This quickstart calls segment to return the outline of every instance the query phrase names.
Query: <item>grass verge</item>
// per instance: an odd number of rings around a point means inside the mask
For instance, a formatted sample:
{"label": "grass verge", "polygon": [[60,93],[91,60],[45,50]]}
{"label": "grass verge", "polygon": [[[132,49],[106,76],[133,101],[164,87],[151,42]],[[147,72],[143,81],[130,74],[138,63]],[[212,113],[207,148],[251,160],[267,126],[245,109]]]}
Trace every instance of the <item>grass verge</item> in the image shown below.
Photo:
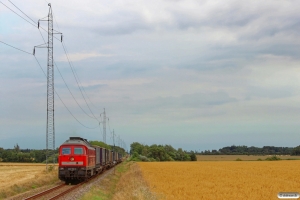
{"label": "grass verge", "polygon": [[122,200],[126,199],[139,200],[156,200],[157,198],[155,194],[151,192],[146,182],[143,178],[141,170],[139,166],[135,162],[129,161],[125,161],[120,164],[116,166],[115,173],[113,172],[110,174],[97,185],[93,186],[90,191],[83,196],[80,200]]}

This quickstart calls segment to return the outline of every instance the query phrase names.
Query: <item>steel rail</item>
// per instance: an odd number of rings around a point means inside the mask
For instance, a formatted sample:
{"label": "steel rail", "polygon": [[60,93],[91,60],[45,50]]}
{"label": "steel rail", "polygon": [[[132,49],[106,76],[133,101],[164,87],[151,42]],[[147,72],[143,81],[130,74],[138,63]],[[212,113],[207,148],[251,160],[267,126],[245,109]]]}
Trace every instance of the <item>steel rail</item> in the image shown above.
{"label": "steel rail", "polygon": [[79,187],[83,184],[89,181],[85,181],[83,182],[78,184],[73,187],[69,188],[69,189],[64,191],[61,193],[60,193],[57,195],[49,199],[50,200],[54,200],[59,198],[63,196],[68,193],[69,193]]}
{"label": "steel rail", "polygon": [[[104,168],[104,170],[95,175],[84,181],[80,183],[79,183],[55,196],[49,199],[49,200],[53,200],[58,199],[61,197],[74,190],[86,183],[87,183],[96,178],[107,171],[109,171]],[[48,194],[65,186],[67,185],[64,183],[63,183],[59,185],[42,192],[41,192],[37,194],[24,199],[24,200],[28,200],[35,199],[37,198]],[[115,167],[119,164],[118,162],[115,166],[108,168],[111,169]]]}
{"label": "steel rail", "polygon": [[96,178],[105,172],[106,171],[104,168],[104,170],[95,175],[84,181],[78,184],[73,187],[69,188],[68,190],[64,191],[61,193],[49,199],[50,200],[54,200],[59,199],[59,198],[76,189],[82,185],[89,182],[94,179]]}
{"label": "steel rail", "polygon": [[43,196],[55,190],[62,188],[64,185],[65,187],[65,183],[63,183],[59,185],[54,187],[47,190],[34,195],[24,199],[24,200],[28,200],[35,199],[39,197]]}

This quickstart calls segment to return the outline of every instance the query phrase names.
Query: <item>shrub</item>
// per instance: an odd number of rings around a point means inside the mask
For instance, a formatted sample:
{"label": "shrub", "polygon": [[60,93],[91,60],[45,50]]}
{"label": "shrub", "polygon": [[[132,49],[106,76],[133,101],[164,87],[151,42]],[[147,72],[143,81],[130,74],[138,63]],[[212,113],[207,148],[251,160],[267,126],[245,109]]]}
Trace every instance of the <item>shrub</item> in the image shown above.
{"label": "shrub", "polygon": [[276,156],[272,156],[272,157],[267,158],[264,160],[271,161],[281,160],[282,159]]}
{"label": "shrub", "polygon": [[238,158],[237,157],[236,161],[242,161],[242,159]]}
{"label": "shrub", "polygon": [[149,162],[156,162],[157,160],[153,158],[148,159],[151,161]]}
{"label": "shrub", "polygon": [[139,157],[139,160],[144,161],[149,161],[149,159],[145,156],[139,155],[138,159]]}
{"label": "shrub", "polygon": [[49,173],[50,172],[54,170],[55,168],[55,166],[53,165],[49,165],[48,168]]}
{"label": "shrub", "polygon": [[128,160],[133,161],[140,161],[139,158],[135,157],[132,157]]}

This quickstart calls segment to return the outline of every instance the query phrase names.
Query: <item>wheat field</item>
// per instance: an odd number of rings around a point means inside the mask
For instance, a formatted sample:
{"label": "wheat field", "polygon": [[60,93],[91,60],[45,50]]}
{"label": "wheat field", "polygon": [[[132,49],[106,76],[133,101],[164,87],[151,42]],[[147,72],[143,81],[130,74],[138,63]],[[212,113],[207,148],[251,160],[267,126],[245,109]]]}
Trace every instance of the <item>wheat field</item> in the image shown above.
{"label": "wheat field", "polygon": [[244,161],[240,162],[234,161],[224,161],[220,162],[212,161],[204,162],[142,162],[138,163],[142,171],[144,179],[146,180],[151,190],[163,199],[219,199],[226,200],[239,199],[268,200],[277,199],[278,192],[300,192],[300,161]]}
{"label": "wheat field", "polygon": [[8,197],[39,187],[46,185],[51,184],[58,181],[57,170],[46,171],[46,164],[22,163],[0,163],[0,199]]}
{"label": "wheat field", "polygon": [[[258,160],[259,159],[264,160],[273,156],[275,155],[198,155],[197,156],[197,161],[235,161],[236,159],[240,159],[244,161]],[[300,156],[281,155],[276,155],[279,158],[283,160],[288,160],[286,159],[295,160],[300,160]]]}

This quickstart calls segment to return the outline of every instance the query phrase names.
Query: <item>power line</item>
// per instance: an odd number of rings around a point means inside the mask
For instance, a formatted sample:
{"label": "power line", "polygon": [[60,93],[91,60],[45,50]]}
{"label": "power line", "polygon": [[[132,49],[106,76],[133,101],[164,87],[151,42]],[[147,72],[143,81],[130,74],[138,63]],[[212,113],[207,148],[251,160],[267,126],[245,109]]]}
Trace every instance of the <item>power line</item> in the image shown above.
{"label": "power line", "polygon": [[34,23],[36,24],[37,23],[33,20],[26,14],[21,10],[14,4],[9,0],[8,1],[12,4],[20,11],[26,16]]}
{"label": "power line", "polygon": [[[55,61],[54,63],[60,75],[63,80],[63,81],[65,84],[71,95],[77,104],[85,114],[91,118],[95,119],[86,113],[84,109],[83,109],[75,98],[73,94],[69,88],[67,84],[60,71]],[[99,122],[97,119],[96,117],[97,122],[98,121]]]}
{"label": "power line", "polygon": [[2,4],[10,10],[23,19],[35,27],[37,27],[36,24],[32,24],[31,22],[24,18],[13,10],[6,5],[4,3],[0,2]]}
{"label": "power line", "polygon": [[[92,118],[94,117],[89,116],[83,109],[79,104],[70,90],[61,73],[58,67],[55,62],[54,63],[56,67],[59,72],[59,73],[63,80],[67,88],[74,99],[79,107],[80,107],[82,111],[90,117]],[[14,4],[9,0],[8,1],[12,4],[20,11],[32,21],[34,22],[32,23],[37,23],[25,13]],[[45,44],[46,42],[40,30],[41,29],[38,29],[42,37],[42,39],[44,40]]]}
{"label": "power line", "polygon": [[[59,95],[56,90],[54,90],[56,94],[59,98],[60,100],[68,111],[73,117],[76,121],[86,128],[90,129],[94,129],[98,127],[99,126],[93,127],[95,128],[88,127],[86,126],[77,119],[71,112],[63,101]],[[36,57],[37,56],[34,56],[39,66],[43,72],[43,73],[45,76],[46,78],[47,76],[40,64]]]}
{"label": "power line", "polygon": [[[77,104],[85,114],[92,118],[94,117],[89,116],[83,109],[79,104],[70,90],[61,73],[56,63],[54,62],[55,65],[66,86],[73,98]],[[26,14],[21,10],[14,4],[9,0],[7,0],[11,3],[19,10],[30,19],[35,23],[37,23],[33,21],[35,20],[33,20]],[[41,29],[38,29],[44,42],[46,43],[46,42],[40,30]]]}
{"label": "power line", "polygon": [[[78,84],[78,81],[77,84],[80,90],[80,86],[79,85],[82,85],[78,75],[74,67],[75,66],[73,66],[74,72],[73,71],[73,69],[72,71],[76,81],[76,75],[77,77],[77,78],[80,84]],[[95,116],[91,110],[88,104],[85,99],[83,94],[81,93],[90,111],[95,118],[99,123],[99,127],[100,127],[100,123],[101,119],[100,122]],[[86,92],[84,88],[84,87],[81,86],[85,94],[89,100],[90,102],[94,107],[98,109],[92,102]],[[64,41],[62,45],[64,49],[69,62],[70,66],[73,65],[69,60],[69,59],[67,55],[67,47],[65,47],[64,43]],[[53,15],[55,23],[56,23],[59,33],[60,31],[60,29],[56,19],[55,15]],[[90,117],[83,109],[82,110]],[[60,72],[59,72],[62,78],[63,78]],[[45,0],[46,3],[50,3],[48,2]],[[55,13],[52,10],[53,14]],[[60,70],[57,67],[58,71]],[[75,98],[73,99],[77,102],[75,99]],[[70,68],[72,69],[72,67]],[[55,64],[56,66],[56,63]],[[75,75],[74,73],[75,72]],[[101,128],[100,129],[101,131]]]}
{"label": "power line", "polygon": [[[84,88],[84,87],[81,86],[86,96],[89,100],[92,105],[97,109],[99,110],[92,102],[86,92]],[[55,15],[53,15],[54,19],[55,22],[59,31],[60,31],[60,30],[59,26],[55,17]],[[74,66],[73,66],[75,73],[78,79],[80,84],[82,85],[78,75],[77,74],[76,70],[75,70]],[[50,3],[48,2],[45,0],[46,3]],[[67,47],[65,47],[66,49],[67,51]]]}
{"label": "power line", "polygon": [[41,29],[38,29],[41,36],[42,37],[44,42],[46,43],[46,42],[40,30]]}
{"label": "power line", "polygon": [[[95,128],[88,127],[81,123],[71,112],[65,104],[55,89],[55,92],[65,107],[74,118],[77,122],[78,122],[83,126],[86,128],[90,129],[94,129],[98,127],[99,126],[93,127]],[[2,43],[6,45],[16,49],[18,50],[26,53],[32,55],[32,54],[20,49],[10,45],[4,42],[0,41]],[[43,72],[45,76],[46,77],[47,77],[39,62],[36,57],[37,56],[34,56],[38,64]]]}
{"label": "power line", "polygon": [[92,111],[89,106],[83,94],[77,79],[74,70],[75,72],[75,68],[73,71],[74,66],[73,68],[72,65],[70,61],[65,47],[64,42],[62,42],[62,45],[66,55],[67,59],[69,63],[69,65],[72,71],[78,87],[82,95],[82,96],[84,99],[90,111],[95,118],[96,119],[97,119]]}
{"label": "power line", "polygon": [[[18,7],[12,2],[9,0],[8,1],[14,6],[28,18],[35,24],[35,27],[37,23],[25,13]],[[38,29],[45,43],[46,43],[46,42],[40,30],[41,29]]]}
{"label": "power line", "polygon": [[[36,22],[25,13],[19,8],[9,0],[8,1],[14,6],[28,18],[35,24],[33,24],[29,21],[17,13],[6,5],[4,3],[0,2],[1,3],[10,10],[17,15],[35,27],[37,27]],[[75,74],[72,68],[71,63],[67,55],[67,53],[64,45],[62,45],[63,47],[69,62],[71,68],[76,81],[82,95],[90,111],[96,120],[98,121],[94,114],[91,110],[83,94],[78,82],[76,78],[76,74],[79,81],[80,82],[79,78],[75,70]],[[75,98],[71,92],[57,66],[55,62],[56,67],[58,70],[64,82],[72,96],[78,105],[84,112],[86,114],[90,117],[93,118],[86,113],[78,103]],[[91,127],[88,127],[84,125],[78,120],[75,117],[66,106],[56,91],[55,92],[58,96],[66,108],[73,117],[81,124],[85,127],[88,128],[90,128]],[[0,42],[6,45],[11,47],[28,54],[32,55],[32,54],[26,51],[25,51],[13,46],[1,41]],[[39,28],[39,31],[45,43],[46,43],[44,38]],[[82,87],[87,97],[90,101],[92,103],[85,91],[83,87]],[[42,29],[48,33],[49,32],[42,27],[40,28]],[[35,56],[34,56],[39,65],[40,65],[38,61]],[[54,37],[55,39],[59,40],[58,38]],[[58,25],[56,21],[57,27]],[[92,129],[94,129],[95,128],[91,128]],[[95,107],[94,104],[93,106]],[[44,74],[45,76],[45,73]]]}
{"label": "power line", "polygon": [[[75,73],[74,77],[75,75],[78,80],[79,84],[78,87],[81,87],[79,85],[81,85],[82,90],[83,90],[86,96],[89,100],[92,105],[97,109],[99,110],[92,102],[86,92],[84,88],[85,87],[83,87],[78,75],[74,66],[72,62],[71,63],[71,64],[74,70]],[[62,43],[64,44],[62,44],[65,49],[65,53],[67,54],[68,52],[67,48],[64,42]]]}
{"label": "power line", "polygon": [[[20,9],[17,7],[11,2],[13,5],[25,15],[32,21],[36,24],[33,24],[29,21],[17,13],[6,5],[4,3],[0,2],[1,3],[10,10],[17,15],[23,19],[36,28],[40,28],[37,26],[37,23],[32,20],[32,18],[31,18]],[[48,33],[48,31],[42,27],[41,28],[43,30],[47,33]],[[53,36],[55,39],[60,41],[60,39],[59,39],[54,36]]]}
{"label": "power line", "polygon": [[[99,110],[92,102],[86,92],[84,88],[84,87],[81,86],[86,96],[91,104],[98,110]],[[78,79],[80,84],[82,85],[80,81],[79,76],[77,74],[76,70],[74,70],[76,75]],[[75,68],[74,67],[74,69],[75,69]]]}
{"label": "power line", "polygon": [[108,119],[108,123],[110,134],[111,132],[109,121],[109,117]]}
{"label": "power line", "polygon": [[103,137],[103,133],[101,128],[100,125],[101,122],[99,122],[99,126],[100,132],[102,135]]}
{"label": "power line", "polygon": [[[79,84],[78,81],[81,84],[80,80],[78,76],[74,67],[73,66],[74,70],[73,72],[72,65],[72,64],[67,56],[68,60],[69,63],[76,81],[82,95],[85,101],[88,108],[94,117],[96,119],[97,119],[92,111],[85,98],[83,94]],[[1,3],[10,10],[23,19],[35,27],[37,27],[37,23],[24,12],[18,7],[9,0],[8,1],[14,6],[27,17],[35,24],[33,24],[20,15],[4,4],[5,3],[0,2]],[[86,92],[82,86],[81,86],[87,97],[93,106],[98,109],[92,102],[88,96]],[[67,51],[65,46],[63,43],[62,45],[66,54],[67,55]],[[44,38],[39,28],[39,31],[45,43],[46,43]],[[44,30],[44,31],[48,33],[49,32],[42,27],[40,28]],[[58,27],[58,25],[56,19],[55,20],[55,21]],[[54,37],[55,39],[59,40],[58,38]],[[77,79],[76,77],[77,74]],[[46,0],[45,2],[47,2]],[[75,74],[74,72],[75,70]],[[59,30],[59,27],[58,28]]]}
{"label": "power line", "polygon": [[94,107],[95,108],[99,110],[100,109],[96,107],[90,99],[85,90],[83,86],[82,88],[83,90],[90,102]]}
{"label": "power line", "polygon": [[[67,84],[60,71],[55,61],[54,63],[60,75],[63,80],[63,81],[65,84],[71,95],[77,104],[86,115],[92,118],[94,117],[92,117],[86,113],[84,109],[83,109],[75,98],[73,94]],[[31,18],[18,8],[21,12],[33,21]],[[45,40],[43,36],[40,31],[40,28],[39,31],[45,43]],[[93,118],[95,119],[99,122],[97,119],[98,118]]]}
{"label": "power line", "polygon": [[28,52],[13,46],[6,43],[2,41],[0,41],[2,43],[13,48],[28,54],[32,55],[33,54]]}

